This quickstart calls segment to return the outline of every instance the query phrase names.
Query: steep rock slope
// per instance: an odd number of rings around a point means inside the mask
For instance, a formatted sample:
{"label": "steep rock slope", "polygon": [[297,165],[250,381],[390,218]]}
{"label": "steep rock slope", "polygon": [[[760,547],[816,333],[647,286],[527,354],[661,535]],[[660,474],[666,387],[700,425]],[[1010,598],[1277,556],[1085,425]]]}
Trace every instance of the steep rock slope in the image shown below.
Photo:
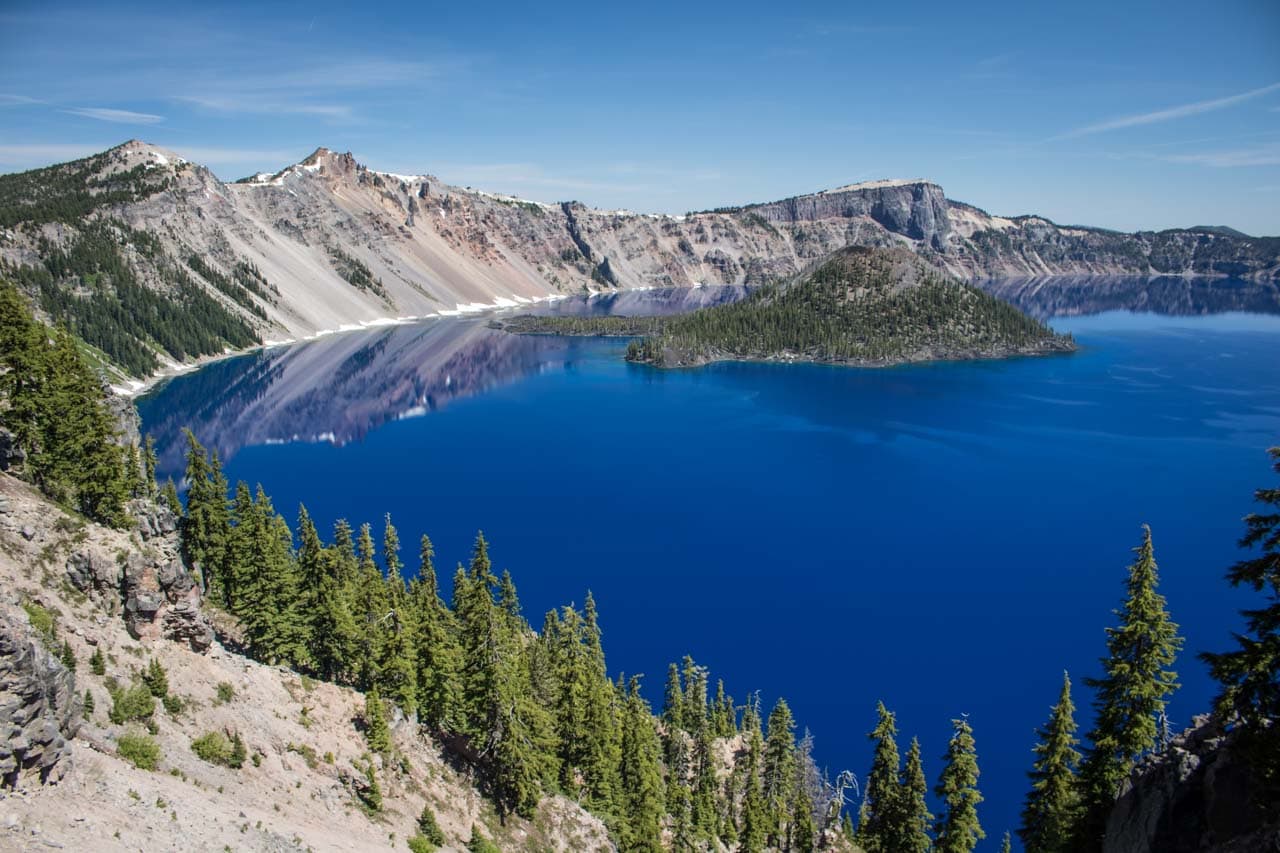
{"label": "steep rock slope", "polygon": [[[391,722],[397,762],[374,757],[384,805],[377,815],[362,810],[358,793],[366,784],[360,769],[368,748],[354,722],[364,709],[362,694],[252,661],[213,643],[203,654],[159,624],[132,637],[121,617],[122,590],[81,592],[84,553],[107,555],[110,565],[102,574],[125,571],[117,565],[172,549],[171,533],[144,540],[142,533],[109,530],[67,515],[19,481],[0,473],[0,728],[18,722],[24,734],[6,739],[15,757],[0,786],[0,848],[92,850],[403,850],[425,803],[433,808],[450,850],[463,850],[475,824],[504,849],[577,851],[613,849],[601,822],[562,797],[544,797],[532,822],[509,816],[504,826],[464,772],[456,771],[438,747],[404,718]],[[117,725],[109,720],[111,680],[127,687],[153,659],[166,669],[170,694],[181,702],[172,711],[158,703],[149,718],[160,753],[156,770],[141,769],[119,755],[124,734],[146,734],[142,721]],[[192,749],[192,740],[211,731],[242,735],[249,758],[239,770],[204,762]],[[18,603],[33,605],[54,618],[55,648],[67,643],[76,660],[74,675],[41,645]],[[103,655],[105,673],[94,675],[88,662],[95,650]],[[94,708],[81,720],[86,695]]]}

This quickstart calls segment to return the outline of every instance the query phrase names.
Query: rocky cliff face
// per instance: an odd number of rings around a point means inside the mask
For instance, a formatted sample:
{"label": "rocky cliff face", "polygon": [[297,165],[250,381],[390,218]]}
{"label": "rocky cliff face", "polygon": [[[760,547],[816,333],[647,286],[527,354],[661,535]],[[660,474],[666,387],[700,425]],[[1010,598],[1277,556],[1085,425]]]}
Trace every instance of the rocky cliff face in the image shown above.
{"label": "rocky cliff face", "polygon": [[[1252,239],[1216,228],[1131,234],[1056,225],[1039,217],[1002,218],[946,198],[941,187],[925,181],[874,181],[762,204],[675,216],[596,210],[575,202],[551,205],[447,185],[428,175],[399,175],[371,170],[347,154],[321,149],[297,165],[230,184],[168,152],[134,140],[101,155],[86,185],[111,175],[136,175],[133,191],[68,222],[21,223],[22,210],[36,205],[42,192],[37,184],[6,191],[11,229],[0,229],[0,259],[14,265],[41,265],[53,251],[71,244],[88,222],[107,222],[141,282],[167,292],[180,272],[251,324],[265,341],[303,337],[325,330],[391,318],[454,314],[490,306],[511,307],[572,292],[712,283],[754,284],[794,274],[844,246],[898,246],[915,250],[952,275],[966,279],[1008,275],[1113,274],[1232,275],[1262,279],[1280,277],[1280,239]],[[249,293],[235,293],[217,280],[244,280],[248,269],[256,271]]]}
{"label": "rocky cliff face", "polygon": [[73,676],[45,646],[14,601],[2,601],[0,605],[0,788],[13,788],[58,780],[67,772],[72,749],[68,742],[79,730],[82,705],[76,693]]}
{"label": "rocky cliff face", "polygon": [[1136,768],[1123,789],[1107,823],[1103,853],[1192,853],[1199,850],[1238,853],[1280,849],[1280,824],[1266,824],[1253,795],[1255,790],[1238,733],[1229,733],[1209,717],[1196,717],[1192,727],[1174,738],[1165,752],[1151,757]]}

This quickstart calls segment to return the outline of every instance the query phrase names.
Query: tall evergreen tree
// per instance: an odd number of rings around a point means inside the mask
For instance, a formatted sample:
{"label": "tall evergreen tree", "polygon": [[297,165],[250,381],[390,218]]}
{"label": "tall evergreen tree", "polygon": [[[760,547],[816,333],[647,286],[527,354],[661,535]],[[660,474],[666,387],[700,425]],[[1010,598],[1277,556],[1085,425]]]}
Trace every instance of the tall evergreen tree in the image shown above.
{"label": "tall evergreen tree", "polygon": [[928,791],[918,739],[913,737],[907,755],[900,782],[900,793],[902,853],[927,853],[933,844],[929,834],[934,817],[928,810],[926,799]]}
{"label": "tall evergreen tree", "polygon": [[768,825],[767,840],[774,847],[784,847],[787,836],[787,826],[795,793],[796,767],[794,725],[794,720],[786,700],[779,698],[769,716],[764,751],[762,790],[765,800]]}
{"label": "tall evergreen tree", "polygon": [[385,580],[375,561],[375,552],[370,526],[364,523],[360,529],[357,547],[357,563],[348,594],[353,618],[356,624],[356,643],[353,665],[356,688],[367,691],[379,681],[381,673],[379,666],[382,651],[392,627],[389,623],[392,619]]}
{"label": "tall evergreen tree", "polygon": [[1061,692],[1045,726],[1038,731],[1039,743],[1033,748],[1036,758],[1030,773],[1031,786],[1022,811],[1022,823],[1018,833],[1027,853],[1065,853],[1070,850],[1070,841],[1079,815],[1075,771],[1081,755],[1074,749],[1078,742],[1075,736],[1076,727],[1069,675],[1064,672]]}
{"label": "tall evergreen tree", "polygon": [[744,710],[742,725],[745,746],[740,773],[743,787],[741,797],[741,820],[740,842],[743,853],[760,853],[765,847],[769,823],[768,811],[763,792],[761,779],[764,757],[764,744],[757,698],[753,697]]}
{"label": "tall evergreen tree", "polygon": [[377,652],[378,660],[377,666],[379,683],[383,694],[409,715],[416,713],[418,695],[416,650],[415,641],[417,634],[416,613],[410,602],[408,591],[401,572],[403,565],[399,555],[400,550],[398,534],[388,513],[385,518],[383,544],[383,557],[386,567],[386,596],[389,614],[381,645]]}
{"label": "tall evergreen tree", "polygon": [[660,853],[663,849],[661,841],[661,819],[664,812],[664,801],[660,763],[660,746],[649,705],[640,697],[638,677],[633,677],[628,686],[623,710],[619,790],[622,819],[619,828],[619,842],[622,849],[639,853]]}
{"label": "tall evergreen tree", "polygon": [[977,806],[983,799],[977,788],[979,770],[972,730],[965,718],[953,720],[954,729],[944,760],[945,764],[935,791],[938,798],[942,801],[944,810],[936,825],[936,850],[940,853],[969,853],[985,835],[978,818]]}
{"label": "tall evergreen tree", "polygon": [[1102,678],[1085,680],[1095,691],[1096,722],[1089,735],[1090,746],[1081,765],[1079,779],[1085,816],[1079,823],[1078,845],[1087,851],[1101,846],[1106,816],[1114,802],[1119,784],[1139,757],[1157,746],[1157,720],[1165,709],[1167,698],[1177,686],[1176,673],[1169,669],[1183,643],[1165,607],[1165,598],[1157,592],[1158,578],[1150,528],[1144,525],[1142,543],[1135,548],[1136,560],[1129,566],[1125,600],[1116,614],[1121,624],[1114,628],[1107,628],[1108,656],[1102,660],[1104,671]]}
{"label": "tall evergreen tree", "polygon": [[190,430],[184,430],[187,443],[186,460],[187,501],[181,524],[181,545],[188,564],[198,567],[205,593],[211,593],[227,607],[231,605],[231,589],[219,573],[224,568],[231,535],[226,486],[220,471],[215,474],[207,452]]}
{"label": "tall evergreen tree", "polygon": [[[1227,718],[1238,716],[1249,726],[1257,728],[1280,718],[1280,488],[1262,488],[1255,491],[1255,501],[1266,506],[1268,511],[1251,513],[1244,518],[1247,530],[1238,545],[1243,548],[1261,547],[1262,555],[1235,563],[1226,576],[1232,586],[1246,586],[1265,595],[1265,606],[1240,611],[1246,620],[1246,633],[1233,635],[1238,648],[1224,653],[1205,653],[1200,656],[1209,664],[1213,676],[1224,687],[1217,701],[1218,710]],[[1268,449],[1276,473],[1280,475],[1280,446]]]}
{"label": "tall evergreen tree", "polygon": [[458,731],[461,726],[461,696],[459,686],[460,654],[456,638],[457,629],[452,613],[445,605],[439,593],[437,577],[433,561],[434,554],[431,541],[425,534],[420,541],[420,569],[409,589],[417,617],[416,659],[418,667],[417,678],[421,719],[429,727],[445,732]]}
{"label": "tall evergreen tree", "polygon": [[284,519],[276,513],[260,484],[252,504],[253,512],[249,520],[239,519],[236,537],[245,543],[248,562],[244,567],[244,578],[236,583],[245,589],[238,602],[251,652],[255,658],[269,663],[305,667],[310,664],[310,637],[307,620],[301,611],[300,580],[292,548],[292,535]]}
{"label": "tall evergreen tree", "polygon": [[664,703],[662,711],[664,760],[669,769],[674,762],[677,745],[683,742],[682,731],[684,727],[683,714],[684,701],[679,669],[674,662],[669,665],[664,692]]}
{"label": "tall evergreen tree", "polygon": [[314,670],[323,679],[344,683],[350,678],[349,668],[356,640],[356,630],[336,568],[337,557],[333,551],[325,547],[305,506],[300,506],[298,523],[299,535],[298,560],[303,603],[302,612],[307,622]]}
{"label": "tall evergreen tree", "polygon": [[[1246,532],[1239,543],[1242,548],[1261,547],[1261,555],[1235,564],[1226,575],[1232,586],[1246,586],[1265,596],[1261,606],[1241,610],[1246,622],[1245,633],[1234,634],[1236,648],[1224,653],[1205,653],[1200,655],[1223,688],[1215,703],[1220,716],[1228,720],[1238,718],[1242,725],[1238,752],[1246,757],[1250,769],[1253,805],[1259,806],[1266,821],[1280,817],[1280,725],[1275,721],[1280,720],[1280,488],[1256,489],[1254,499],[1268,510],[1245,516]],[[1268,449],[1276,473],[1280,474],[1280,446]]]}
{"label": "tall evergreen tree", "polygon": [[875,744],[872,767],[867,777],[860,809],[857,833],[858,843],[869,853],[896,853],[901,844],[902,793],[899,780],[900,770],[900,759],[896,741],[896,717],[879,701],[877,708],[878,723],[868,736]]}

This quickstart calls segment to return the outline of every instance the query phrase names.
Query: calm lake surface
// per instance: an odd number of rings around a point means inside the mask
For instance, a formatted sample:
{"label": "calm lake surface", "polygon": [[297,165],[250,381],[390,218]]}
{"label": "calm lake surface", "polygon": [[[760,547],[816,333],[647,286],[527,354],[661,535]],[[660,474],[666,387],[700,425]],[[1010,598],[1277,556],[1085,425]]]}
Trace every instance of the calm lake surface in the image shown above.
{"label": "calm lake surface", "polygon": [[[1163,591],[1187,641],[1170,716],[1176,728],[1207,708],[1214,690],[1194,652],[1225,647],[1247,597],[1224,583],[1255,487],[1275,485],[1264,450],[1280,441],[1280,317],[1243,313],[1197,314],[1235,303],[1170,302],[1185,317],[1076,307],[1051,323],[1075,334],[1083,349],[1070,356],[881,369],[733,363],[668,373],[624,363],[622,340],[512,337],[472,320],[452,320],[334,336],[229,360],[173,380],[139,402],[145,426],[162,445],[162,477],[181,473],[179,427],[189,425],[224,457],[229,478],[261,483],[287,516],[303,501],[324,529],[339,517],[379,524],[389,510],[405,544],[428,532],[445,579],[483,528],[498,567],[512,570],[529,621],[592,590],[599,604],[611,672],[645,672],[647,694],[658,707],[667,663],[689,652],[740,701],[758,689],[766,712],[780,694],[814,735],[819,764],[866,774],[877,699],[897,712],[901,747],[918,734],[933,785],[954,717],[967,713],[978,744],[987,850],[1018,820],[1033,743],[1067,669],[1072,675],[1082,734],[1093,720],[1083,676],[1095,675],[1142,523],[1152,525]],[[554,310],[650,313],[672,295],[657,293],[614,304],[568,302]],[[679,294],[679,308],[735,297],[730,291]],[[1065,311],[1059,290],[1044,315]]]}

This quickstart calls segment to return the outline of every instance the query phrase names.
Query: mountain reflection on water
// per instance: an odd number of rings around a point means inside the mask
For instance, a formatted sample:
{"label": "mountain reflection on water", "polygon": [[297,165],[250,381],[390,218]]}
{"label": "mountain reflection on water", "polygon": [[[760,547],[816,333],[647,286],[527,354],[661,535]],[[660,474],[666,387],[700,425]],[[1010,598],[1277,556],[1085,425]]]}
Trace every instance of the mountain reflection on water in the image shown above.
{"label": "mountain reflection on water", "polygon": [[[156,441],[161,476],[181,474],[185,444],[181,430],[189,427],[206,446],[228,461],[241,447],[293,441],[327,441],[339,445],[357,440],[388,421],[425,414],[458,399],[549,369],[570,369],[583,343],[580,339],[514,335],[487,328],[487,317],[436,320],[332,335],[292,345],[269,348],[217,362],[168,381],[137,401],[145,429]],[[526,313],[561,315],[669,315],[741,299],[747,290],[730,285],[585,295],[521,309]]]}
{"label": "mountain reflection on water", "polygon": [[1280,282],[1223,278],[1215,279],[1167,276],[1149,277],[1054,276],[1050,277],[1013,277],[975,282],[981,289],[1010,303],[1037,319],[1090,315],[1116,310],[1183,316],[1236,312],[1280,314]]}
{"label": "mountain reflection on water", "polygon": [[[326,441],[339,445],[358,440],[387,421],[426,414],[451,402],[548,369],[570,369],[585,343],[580,339],[513,335],[488,328],[486,317],[436,320],[334,335],[217,362],[164,384],[137,402],[146,429],[156,441],[161,476],[181,474],[183,466],[183,428],[190,428],[226,461],[244,446],[295,441]],[[1280,285],[1274,282],[1177,278],[1051,277],[980,281],[980,287],[1040,319],[1086,315],[1116,310],[1192,315],[1239,311],[1280,315]],[[553,315],[643,315],[676,314],[740,299],[747,290],[730,285],[600,294],[592,297],[575,297],[522,310]]]}

